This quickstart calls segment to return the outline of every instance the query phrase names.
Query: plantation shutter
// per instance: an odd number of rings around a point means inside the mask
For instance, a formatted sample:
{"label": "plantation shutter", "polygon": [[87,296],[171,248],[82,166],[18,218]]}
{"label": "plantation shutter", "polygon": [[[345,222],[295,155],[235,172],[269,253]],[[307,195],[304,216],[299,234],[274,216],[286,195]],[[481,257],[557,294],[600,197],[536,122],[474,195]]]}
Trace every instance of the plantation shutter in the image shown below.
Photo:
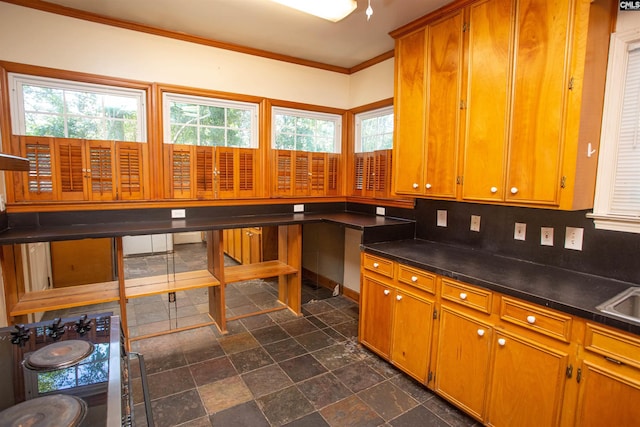
{"label": "plantation shutter", "polygon": [[227,147],[216,147],[216,160],[217,164],[216,168],[217,188],[217,197],[222,198],[233,198],[235,194],[235,175],[236,169],[234,159],[235,149]]}
{"label": "plantation shutter", "polygon": [[166,168],[167,174],[166,179],[168,183],[168,197],[180,199],[195,197],[195,192],[193,186],[193,160],[194,155],[192,146],[183,145],[165,144],[165,158],[168,163]]}
{"label": "plantation shutter", "polygon": [[389,194],[391,161],[392,150],[379,150],[374,152],[374,177],[373,175],[375,197],[387,197]]}
{"label": "plantation shutter", "polygon": [[327,166],[327,157],[326,153],[310,153],[311,163],[309,179],[310,190],[310,194],[314,196],[321,196],[326,194]]}
{"label": "plantation shutter", "polygon": [[295,163],[294,165],[295,169],[295,180],[294,195],[308,195],[309,191],[310,183],[310,176],[309,153],[301,151],[296,151],[294,155]]}
{"label": "plantation shutter", "polygon": [[274,191],[276,195],[283,196],[287,196],[292,195],[292,186],[293,178],[292,180],[293,162],[293,152],[289,150],[275,150],[275,163],[276,175]]}
{"label": "plantation shutter", "polygon": [[327,156],[328,163],[326,195],[337,195],[339,192],[339,166],[340,154],[330,153]]}
{"label": "plantation shutter", "polygon": [[88,178],[88,172],[84,166],[83,152],[84,150],[84,140],[56,138],[55,144],[58,163],[58,186],[60,190],[60,200],[83,200],[86,198],[85,189],[85,174]]}
{"label": "plantation shutter", "polygon": [[196,196],[199,198],[214,198],[214,147],[196,147]]}
{"label": "plantation shutter", "polygon": [[20,136],[21,155],[29,160],[29,171],[28,178],[23,181],[23,185],[24,195],[26,200],[54,200],[54,190],[53,175],[54,169],[53,150],[54,138],[41,137]]}
{"label": "plantation shutter", "polygon": [[143,149],[147,144],[123,142],[116,142],[117,173],[117,177],[119,198],[125,200],[140,199],[144,199],[143,168]]}
{"label": "plantation shutter", "polygon": [[96,141],[87,141],[87,145],[89,153],[89,173],[90,179],[89,190],[92,200],[115,200],[116,196],[115,171],[115,162],[114,143],[110,141]]}
{"label": "plantation shutter", "polygon": [[254,149],[240,148],[238,150],[239,157],[238,174],[239,183],[238,181],[238,196],[243,197],[256,197],[256,187],[255,183],[256,177],[256,167],[258,155],[257,156],[258,150]]}

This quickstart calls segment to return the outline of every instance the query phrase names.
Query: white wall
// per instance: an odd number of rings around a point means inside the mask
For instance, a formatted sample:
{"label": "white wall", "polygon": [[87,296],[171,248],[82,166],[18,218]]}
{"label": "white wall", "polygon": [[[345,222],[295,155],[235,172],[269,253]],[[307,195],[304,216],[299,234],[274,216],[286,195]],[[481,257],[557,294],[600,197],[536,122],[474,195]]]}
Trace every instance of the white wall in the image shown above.
{"label": "white wall", "polygon": [[640,13],[636,11],[619,11],[617,17],[616,28],[616,32],[621,32],[632,29],[640,27]]}
{"label": "white wall", "polygon": [[342,108],[351,108],[393,96],[393,58],[359,72],[352,76],[191,43],[52,14],[6,3],[0,3],[0,60],[144,81],[174,84]]}

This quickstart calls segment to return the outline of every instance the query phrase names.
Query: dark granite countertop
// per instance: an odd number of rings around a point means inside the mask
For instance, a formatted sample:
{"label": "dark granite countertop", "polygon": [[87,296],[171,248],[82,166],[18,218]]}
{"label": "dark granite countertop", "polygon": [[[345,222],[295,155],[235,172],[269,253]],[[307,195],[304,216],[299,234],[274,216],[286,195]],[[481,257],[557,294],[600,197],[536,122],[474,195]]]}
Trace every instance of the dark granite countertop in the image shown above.
{"label": "dark granite countertop", "polygon": [[250,227],[275,226],[321,222],[327,222],[339,224],[350,228],[373,231],[373,235],[364,241],[377,241],[384,240],[389,231],[399,227],[405,230],[406,237],[413,235],[414,221],[380,216],[349,212],[332,212],[328,213],[305,213],[219,217],[144,221],[139,220],[133,221],[91,222],[91,212],[82,221],[69,224],[53,224],[34,226],[23,226],[10,228],[0,233],[0,244],[26,243],[62,240],[74,240],[88,238],[115,237],[122,236],[226,229]]}
{"label": "dark granite countertop", "polygon": [[512,296],[570,314],[640,335],[640,324],[634,323],[601,313],[596,306],[618,294],[629,287],[639,285],[607,278],[486,253],[481,251],[418,239],[410,239],[379,243],[365,244],[363,248],[366,252],[420,268],[431,272]]}

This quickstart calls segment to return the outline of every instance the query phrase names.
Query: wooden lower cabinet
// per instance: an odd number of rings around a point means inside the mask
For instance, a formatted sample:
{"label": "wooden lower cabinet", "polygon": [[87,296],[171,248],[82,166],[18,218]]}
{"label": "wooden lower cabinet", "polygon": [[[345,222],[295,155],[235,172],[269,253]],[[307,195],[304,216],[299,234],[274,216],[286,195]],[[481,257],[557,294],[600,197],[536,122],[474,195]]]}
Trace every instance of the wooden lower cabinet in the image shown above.
{"label": "wooden lower cabinet", "polygon": [[575,426],[627,426],[638,425],[640,418],[640,352],[640,341],[637,337],[615,331],[609,328],[588,324],[586,329],[585,348],[576,378],[578,382],[579,389],[575,421]]}
{"label": "wooden lower cabinet", "polygon": [[393,301],[391,294],[393,289],[391,285],[364,275],[361,292],[360,323],[360,342],[383,357],[389,359],[390,357]]}
{"label": "wooden lower cabinet", "polygon": [[640,342],[640,337],[495,292],[365,253],[362,257],[362,280],[360,310],[360,342],[485,425],[502,427],[603,426],[636,426],[640,417]]}
{"label": "wooden lower cabinet", "polygon": [[249,227],[251,228],[232,229],[224,230],[224,250],[227,255],[242,264],[251,264],[266,261],[278,259],[278,246],[277,227]]}
{"label": "wooden lower cabinet", "polygon": [[488,388],[493,337],[493,326],[457,309],[443,304],[440,309],[439,330],[437,347],[433,350],[437,352],[437,362],[435,368],[435,379],[434,390],[447,399],[474,417],[480,420],[484,419]]}
{"label": "wooden lower cabinet", "polygon": [[[360,342],[422,383],[426,381],[431,348],[433,317],[435,302],[433,296],[424,290],[398,281],[380,274],[367,272],[363,275],[360,316]],[[425,278],[414,275],[416,285],[421,286]],[[377,262],[370,262],[372,269],[380,268]],[[395,264],[393,270],[395,278]]]}
{"label": "wooden lower cabinet", "polygon": [[496,346],[494,357],[488,410],[486,424],[493,426],[509,426],[516,425],[524,427],[554,426],[559,425],[565,386],[567,379],[566,374],[569,363],[569,354],[565,352],[527,338],[519,334],[505,331],[495,331],[494,338]]}

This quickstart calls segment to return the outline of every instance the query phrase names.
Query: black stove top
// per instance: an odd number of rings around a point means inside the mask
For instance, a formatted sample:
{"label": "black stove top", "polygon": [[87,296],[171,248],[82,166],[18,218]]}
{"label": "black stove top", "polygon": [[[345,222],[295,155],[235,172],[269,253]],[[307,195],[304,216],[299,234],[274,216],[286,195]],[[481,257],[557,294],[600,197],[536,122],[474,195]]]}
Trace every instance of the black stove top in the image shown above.
{"label": "black stove top", "polygon": [[[87,315],[10,327],[0,329],[0,369],[10,376],[10,382],[3,382],[9,386],[0,388],[0,411],[29,400],[45,396],[69,395],[81,398],[87,405],[87,414],[81,426],[118,426],[130,424],[131,404],[128,391],[128,359],[124,349],[119,317],[105,314]],[[34,354],[38,355],[47,353],[46,347],[52,344],[56,361],[61,350],[66,348],[64,341],[74,342],[83,341],[92,343],[87,356],[75,363],[55,365],[35,370],[23,362]]]}

